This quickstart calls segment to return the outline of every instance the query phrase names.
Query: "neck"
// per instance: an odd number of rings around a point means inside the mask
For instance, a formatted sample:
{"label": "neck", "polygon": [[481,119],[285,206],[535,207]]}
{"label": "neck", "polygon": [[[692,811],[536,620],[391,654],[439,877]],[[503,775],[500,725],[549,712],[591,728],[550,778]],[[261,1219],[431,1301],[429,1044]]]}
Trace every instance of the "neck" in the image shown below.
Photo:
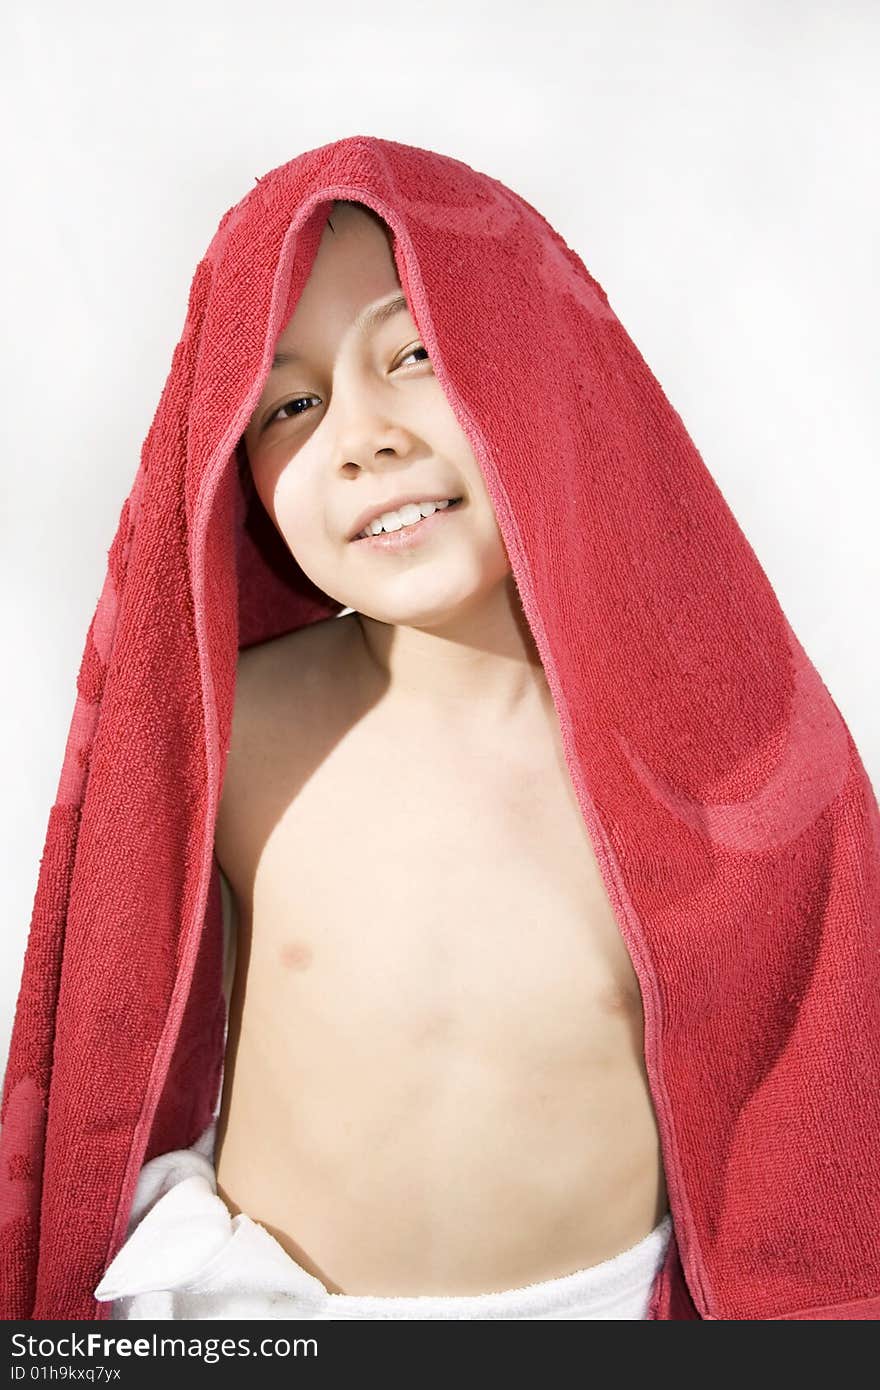
{"label": "neck", "polygon": [[438,714],[445,719],[460,715],[483,722],[501,720],[547,708],[550,697],[543,667],[511,574],[504,581],[472,607],[445,614],[441,620],[416,625],[384,623],[360,613],[354,615],[362,636],[364,655],[373,676],[382,682],[389,695],[426,715]]}

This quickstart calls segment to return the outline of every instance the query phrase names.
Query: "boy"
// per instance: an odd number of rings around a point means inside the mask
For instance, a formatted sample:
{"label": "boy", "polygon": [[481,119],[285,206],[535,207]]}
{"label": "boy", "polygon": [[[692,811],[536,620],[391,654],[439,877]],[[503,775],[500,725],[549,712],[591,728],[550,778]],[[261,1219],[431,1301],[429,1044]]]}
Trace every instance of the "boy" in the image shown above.
{"label": "boy", "polygon": [[[215,1155],[217,1191],[232,1214],[247,1213],[332,1294],[391,1298],[444,1300],[522,1289],[603,1265],[606,1281],[563,1316],[642,1317],[665,1244],[667,1203],[656,1126],[645,1074],[639,989],[571,790],[549,688],[513,585],[509,563],[480,469],[431,369],[400,288],[384,223],[366,207],[337,203],[244,439],[253,484],[285,542],[313,583],[355,610],[248,650],[239,659],[233,732],[216,828],[217,859],[234,894],[239,938]],[[613,1259],[635,1246],[643,1258],[623,1268]]]}

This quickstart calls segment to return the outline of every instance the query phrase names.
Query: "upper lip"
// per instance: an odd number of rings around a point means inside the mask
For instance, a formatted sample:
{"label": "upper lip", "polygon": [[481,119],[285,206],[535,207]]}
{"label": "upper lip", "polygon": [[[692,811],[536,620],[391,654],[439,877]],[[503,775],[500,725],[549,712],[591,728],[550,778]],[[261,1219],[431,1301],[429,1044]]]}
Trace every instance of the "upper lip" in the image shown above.
{"label": "upper lip", "polygon": [[360,513],[353,526],[348,536],[348,540],[353,540],[365,529],[370,522],[384,513],[397,510],[405,504],[432,501],[452,500],[454,494],[444,493],[412,492],[395,496],[380,503],[374,503]]}

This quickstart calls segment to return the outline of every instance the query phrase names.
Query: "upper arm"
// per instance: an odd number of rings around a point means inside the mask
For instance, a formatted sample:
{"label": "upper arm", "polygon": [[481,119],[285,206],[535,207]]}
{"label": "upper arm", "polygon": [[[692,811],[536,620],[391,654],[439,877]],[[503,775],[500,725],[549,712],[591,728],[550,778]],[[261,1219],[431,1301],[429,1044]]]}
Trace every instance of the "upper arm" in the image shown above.
{"label": "upper arm", "polygon": [[221,894],[224,950],[223,955],[223,989],[228,1008],[232,991],[236,967],[239,925],[239,919],[235,895],[221,867],[219,875]]}
{"label": "upper arm", "polygon": [[252,758],[257,723],[256,710],[256,687],[258,649],[252,648],[238,653],[234,702],[229,743],[226,753],[214,830],[214,845],[216,857],[223,873],[230,884],[235,882],[235,833],[236,813],[244,792],[246,770]]}

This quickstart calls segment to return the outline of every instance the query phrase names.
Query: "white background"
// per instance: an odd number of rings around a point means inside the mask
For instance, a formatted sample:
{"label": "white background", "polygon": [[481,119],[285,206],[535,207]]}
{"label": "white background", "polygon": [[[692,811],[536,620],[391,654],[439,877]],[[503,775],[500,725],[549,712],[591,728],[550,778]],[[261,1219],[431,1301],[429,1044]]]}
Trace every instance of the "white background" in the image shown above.
{"label": "white background", "polygon": [[57,787],[85,637],[103,580],[109,546],[181,332],[191,278],[222,214],[266,172],[307,149],[350,135],[373,135],[438,150],[502,180],[536,206],[581,255],[669,396],[755,550],[793,627],[845,716],[876,788],[880,785],[878,706],[878,281],[877,274],[880,5],[799,0],[649,0],[415,4],[388,0],[333,0],[333,4],[184,2],[134,5],[44,2],[17,6],[5,19],[2,63],[4,319],[3,386],[2,621],[10,660],[2,694],[4,874],[0,960],[0,1070],[5,1064],[48,815]]}

